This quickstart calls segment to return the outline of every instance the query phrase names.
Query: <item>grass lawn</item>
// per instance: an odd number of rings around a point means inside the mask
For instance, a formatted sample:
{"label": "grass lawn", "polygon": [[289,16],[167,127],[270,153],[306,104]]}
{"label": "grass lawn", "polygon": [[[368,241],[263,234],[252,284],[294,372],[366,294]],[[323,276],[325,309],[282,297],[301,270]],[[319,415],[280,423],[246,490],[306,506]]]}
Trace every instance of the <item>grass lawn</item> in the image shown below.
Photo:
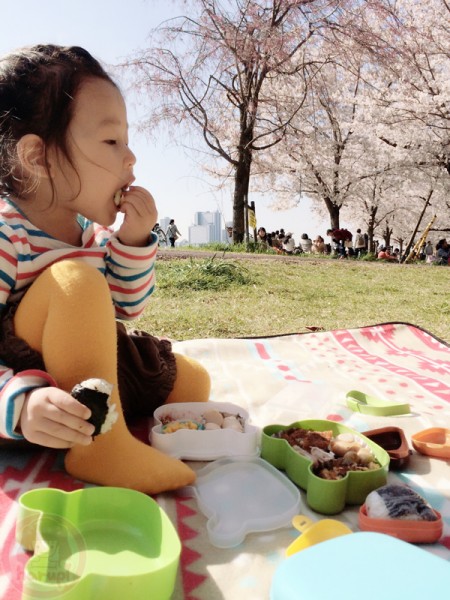
{"label": "grass lawn", "polygon": [[212,337],[226,338],[264,336],[305,331],[305,327],[320,327],[324,329],[351,328],[391,321],[408,322],[421,327],[450,343],[450,306],[449,287],[450,268],[419,264],[402,265],[377,262],[289,257],[251,257],[247,255],[237,258],[217,255],[213,258],[169,258],[166,253],[157,261],[157,287],[142,317],[131,324],[156,335],[181,340]]}

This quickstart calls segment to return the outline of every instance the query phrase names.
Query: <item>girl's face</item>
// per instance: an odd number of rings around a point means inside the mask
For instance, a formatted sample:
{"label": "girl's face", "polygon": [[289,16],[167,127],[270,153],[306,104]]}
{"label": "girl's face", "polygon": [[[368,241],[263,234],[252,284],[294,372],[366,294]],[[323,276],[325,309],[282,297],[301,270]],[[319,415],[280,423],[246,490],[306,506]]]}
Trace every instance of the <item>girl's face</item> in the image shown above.
{"label": "girl's face", "polygon": [[55,187],[57,203],[71,212],[76,212],[93,221],[108,227],[115,221],[118,210],[114,201],[114,195],[120,190],[126,188],[134,182],[133,169],[136,160],[134,155],[128,147],[128,127],[125,103],[118,89],[110,83],[101,79],[89,79],[83,83],[74,100],[74,112],[67,134],[68,148],[74,167],[57,151],[53,151],[53,162],[50,157],[51,171]]}

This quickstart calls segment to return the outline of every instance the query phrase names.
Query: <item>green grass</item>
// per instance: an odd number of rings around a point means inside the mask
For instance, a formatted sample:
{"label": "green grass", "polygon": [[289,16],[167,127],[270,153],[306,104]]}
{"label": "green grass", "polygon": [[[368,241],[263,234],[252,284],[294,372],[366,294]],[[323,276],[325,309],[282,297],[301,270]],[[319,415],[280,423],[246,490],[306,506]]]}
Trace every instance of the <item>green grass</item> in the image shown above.
{"label": "green grass", "polygon": [[157,263],[157,288],[150,300],[143,316],[132,325],[158,335],[180,340],[196,338],[217,337],[224,338],[272,335],[305,331],[307,327],[320,327],[326,330],[357,327],[391,321],[408,322],[424,328],[450,343],[450,302],[447,295],[450,268],[418,264],[401,265],[362,261],[347,261],[316,259],[267,257],[247,258],[225,257],[184,259],[165,257]]}

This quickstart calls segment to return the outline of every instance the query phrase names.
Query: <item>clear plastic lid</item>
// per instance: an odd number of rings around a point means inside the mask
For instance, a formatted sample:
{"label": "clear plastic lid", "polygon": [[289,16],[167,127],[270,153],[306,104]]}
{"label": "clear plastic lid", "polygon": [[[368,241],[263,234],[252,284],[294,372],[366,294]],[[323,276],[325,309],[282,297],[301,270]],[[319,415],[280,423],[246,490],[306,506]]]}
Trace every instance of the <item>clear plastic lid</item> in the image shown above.
{"label": "clear plastic lid", "polygon": [[197,472],[196,484],[183,489],[183,495],[196,497],[200,509],[208,519],[207,530],[212,545],[223,548],[234,547],[241,543],[248,533],[267,531],[290,526],[293,517],[300,511],[300,494],[298,489],[288,478],[267,462],[257,457],[231,457],[217,460]]}

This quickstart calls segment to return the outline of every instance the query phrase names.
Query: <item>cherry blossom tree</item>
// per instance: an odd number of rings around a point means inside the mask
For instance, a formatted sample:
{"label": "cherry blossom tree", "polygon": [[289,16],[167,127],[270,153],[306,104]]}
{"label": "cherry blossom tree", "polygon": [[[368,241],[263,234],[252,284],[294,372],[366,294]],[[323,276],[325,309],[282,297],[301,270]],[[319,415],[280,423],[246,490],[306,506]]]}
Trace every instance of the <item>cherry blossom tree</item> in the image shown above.
{"label": "cherry blossom tree", "polygon": [[[428,192],[421,189],[437,171],[450,175],[449,107],[450,83],[449,63],[448,0],[428,0],[422,3],[405,0],[213,0],[192,0],[182,3],[189,14],[166,22],[152,32],[148,46],[128,59],[125,65],[135,86],[141,93],[149,115],[140,124],[148,132],[160,125],[170,129],[173,137],[181,138],[188,132],[202,135],[203,147],[210,151],[203,162],[219,176],[233,182],[233,241],[243,241],[249,189],[269,189],[277,192],[277,206],[292,205],[302,194],[317,200],[317,211],[329,213],[331,226],[338,227],[341,216],[363,219],[372,234],[379,230],[402,239],[407,235],[406,224],[401,217],[404,204],[400,197],[419,206]],[[433,198],[445,207],[444,195],[433,191]],[[419,193],[402,193],[407,183]]]}
{"label": "cherry blossom tree", "polygon": [[[305,101],[287,127],[287,134],[282,142],[262,159],[261,171],[265,174],[261,188],[269,180],[278,193],[278,202],[288,206],[301,201],[301,196],[312,198],[322,205],[321,214],[328,213],[331,228],[339,228],[341,210],[347,204],[361,198],[372,199],[362,204],[368,211],[370,206],[372,220],[375,216],[373,200],[375,191],[380,190],[380,181],[387,181],[386,172],[392,184],[391,148],[376,138],[371,120],[367,116],[367,106],[373,101],[367,92],[370,88],[370,59],[357,42],[348,39],[336,46],[333,40],[321,39],[314,49],[315,54],[322,57],[322,63],[310,77]],[[295,82],[285,81],[294,94]],[[299,195],[293,193],[301,182],[301,191]],[[314,67],[320,63],[313,61]]]}
{"label": "cherry blossom tree", "polygon": [[272,107],[272,99],[265,93],[265,82],[302,70],[304,48],[329,13],[326,0],[236,0],[228,2],[217,0],[192,0],[189,4],[189,16],[177,18],[161,25],[153,34],[149,47],[128,61],[138,86],[150,97],[156,97],[158,104],[145,125],[151,127],[161,121],[196,127],[200,131],[208,148],[225,160],[234,174],[233,231],[234,241],[242,241],[244,234],[244,209],[247,202],[254,153],[267,149],[281,140],[287,124],[302,102],[303,92],[300,92],[291,114],[280,120]]}
{"label": "cherry blossom tree", "polygon": [[[431,0],[435,9],[439,4],[442,12],[420,11],[418,17],[410,2],[396,3],[394,10],[371,15],[371,35],[366,39],[356,33],[351,37],[339,31],[337,38],[326,33],[316,51],[329,58],[309,84],[305,102],[288,127],[289,134],[266,163],[265,184],[270,174],[273,188],[279,193],[278,204],[286,207],[300,200],[296,191],[300,180],[302,194],[318,200],[329,215],[331,227],[338,227],[340,215],[365,221],[371,239],[378,231],[388,238],[393,235],[402,240],[415,228],[416,222],[407,224],[401,216],[405,201],[409,203],[408,216],[415,214],[414,206],[419,207],[432,189],[434,205],[444,206],[445,195],[436,193],[436,183],[447,169],[449,141],[447,115],[449,104],[448,34],[444,36],[444,16],[447,6],[442,0]],[[364,21],[359,19],[359,31],[365,30]],[[441,220],[448,218],[448,207],[443,212]],[[430,43],[429,29],[434,32]],[[366,20],[368,13],[360,13]]]}
{"label": "cherry blossom tree", "polygon": [[[447,0],[431,0],[421,3],[398,0],[396,7],[400,27],[399,33],[391,42],[396,51],[391,60],[383,66],[383,83],[375,82],[379,97],[374,99],[374,111],[378,111],[377,135],[396,152],[398,162],[418,167],[415,179],[421,174],[427,180],[427,170],[435,182],[441,176],[450,176],[450,30],[449,26],[450,6]],[[439,203],[444,210],[439,220],[448,223],[450,212],[440,198]]]}
{"label": "cherry blossom tree", "polygon": [[[356,0],[192,0],[189,4],[189,15],[165,23],[152,33],[149,46],[126,62],[133,72],[134,82],[147,98],[153,98],[156,104],[143,128],[150,129],[159,123],[183,125],[201,132],[206,146],[225,161],[234,179],[233,209],[234,241],[242,240],[244,232],[244,208],[247,202],[254,157],[279,143],[284,137],[288,126],[303,104],[310,80],[323,60],[319,54],[309,54],[309,47],[316,38],[327,37],[333,41],[336,37],[347,38],[351,32],[367,41],[362,32],[370,26],[357,17],[362,5],[369,6],[374,10],[389,4],[389,0],[367,0],[362,4]],[[287,78],[296,79],[295,96],[288,97],[281,95],[282,83]]]}

